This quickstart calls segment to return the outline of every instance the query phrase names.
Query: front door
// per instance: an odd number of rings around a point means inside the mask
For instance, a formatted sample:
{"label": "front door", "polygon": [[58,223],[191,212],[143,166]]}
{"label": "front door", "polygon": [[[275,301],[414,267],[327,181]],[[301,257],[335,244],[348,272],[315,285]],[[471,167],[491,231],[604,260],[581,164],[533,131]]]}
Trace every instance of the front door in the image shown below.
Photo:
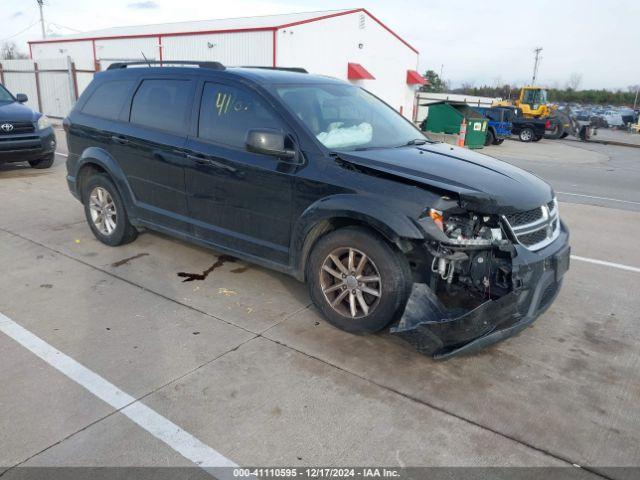
{"label": "front door", "polygon": [[281,263],[287,263],[291,228],[292,194],[292,184],[296,166],[276,157],[247,151],[245,141],[248,130],[266,128],[288,130],[279,116],[258,93],[251,90],[221,83],[208,82],[203,85],[197,136],[187,138],[188,159],[190,163],[186,171],[186,184],[189,210],[195,235],[203,240],[234,250]]}

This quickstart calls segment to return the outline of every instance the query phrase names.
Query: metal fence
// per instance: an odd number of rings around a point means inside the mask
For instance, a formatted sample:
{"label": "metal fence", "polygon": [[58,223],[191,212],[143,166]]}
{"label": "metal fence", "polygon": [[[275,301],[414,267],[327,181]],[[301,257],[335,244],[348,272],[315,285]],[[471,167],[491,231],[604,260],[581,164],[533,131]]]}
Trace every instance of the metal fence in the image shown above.
{"label": "metal fence", "polygon": [[26,103],[33,108],[53,118],[64,118],[72,108],[81,93],[91,81],[95,72],[93,65],[89,68],[78,68],[75,62],[69,57],[64,58],[31,60],[0,60],[0,82],[13,93],[25,93],[30,100]]}

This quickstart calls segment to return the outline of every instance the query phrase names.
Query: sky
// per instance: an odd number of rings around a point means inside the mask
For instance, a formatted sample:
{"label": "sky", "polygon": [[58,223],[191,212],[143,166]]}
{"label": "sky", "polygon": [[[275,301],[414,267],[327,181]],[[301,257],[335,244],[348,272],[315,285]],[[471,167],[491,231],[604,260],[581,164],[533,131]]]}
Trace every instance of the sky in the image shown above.
{"label": "sky", "polygon": [[[354,4],[336,0],[236,0],[232,2],[214,0],[45,0],[45,20],[48,34],[68,34],[116,26],[351,8],[365,7],[420,51],[420,70],[432,69],[439,73],[454,87],[462,85],[524,84],[530,82],[534,60],[534,48],[543,47],[537,83],[550,87],[565,87],[571,76],[577,73],[581,78],[579,89],[592,88],[624,89],[640,83],[640,3],[636,0],[535,0],[526,2],[501,0],[486,1],[472,0],[361,0]],[[40,39],[40,25],[36,0],[0,0],[0,43],[13,40],[21,51],[28,52],[27,40]]]}

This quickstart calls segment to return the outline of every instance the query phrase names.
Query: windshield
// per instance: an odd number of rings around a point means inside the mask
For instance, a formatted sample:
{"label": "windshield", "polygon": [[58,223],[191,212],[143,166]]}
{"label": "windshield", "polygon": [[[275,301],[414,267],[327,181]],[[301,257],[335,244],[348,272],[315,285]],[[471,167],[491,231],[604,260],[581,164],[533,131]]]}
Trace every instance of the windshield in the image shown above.
{"label": "windshield", "polygon": [[540,89],[539,90],[533,89],[525,90],[524,95],[523,102],[529,104],[547,104],[547,94],[546,90]]}
{"label": "windshield", "polygon": [[12,102],[15,100],[14,99],[10,93],[1,85],[0,86],[0,102]]}
{"label": "windshield", "polygon": [[396,112],[381,101],[361,88],[349,85],[307,85],[279,87],[275,90],[286,105],[313,133],[324,146],[333,150],[348,150],[395,147],[427,140],[418,129]]}

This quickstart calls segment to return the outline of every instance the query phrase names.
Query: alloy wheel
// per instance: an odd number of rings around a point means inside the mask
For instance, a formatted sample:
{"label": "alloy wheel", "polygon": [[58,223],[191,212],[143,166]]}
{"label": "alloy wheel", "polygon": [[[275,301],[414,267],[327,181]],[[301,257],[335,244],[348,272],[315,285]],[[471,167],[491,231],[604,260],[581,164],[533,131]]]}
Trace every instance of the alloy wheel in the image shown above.
{"label": "alloy wheel", "polygon": [[97,185],[90,193],[89,202],[89,208],[92,221],[97,230],[103,235],[108,236],[112,234],[115,230],[117,225],[117,218],[116,207],[113,198],[107,190]]}
{"label": "alloy wheel", "polygon": [[374,262],[363,252],[357,249],[348,247],[343,247],[334,250],[325,258],[320,273],[320,286],[326,300],[333,309],[341,315],[354,319],[366,317],[372,313],[378,305],[382,294],[382,278]]}

